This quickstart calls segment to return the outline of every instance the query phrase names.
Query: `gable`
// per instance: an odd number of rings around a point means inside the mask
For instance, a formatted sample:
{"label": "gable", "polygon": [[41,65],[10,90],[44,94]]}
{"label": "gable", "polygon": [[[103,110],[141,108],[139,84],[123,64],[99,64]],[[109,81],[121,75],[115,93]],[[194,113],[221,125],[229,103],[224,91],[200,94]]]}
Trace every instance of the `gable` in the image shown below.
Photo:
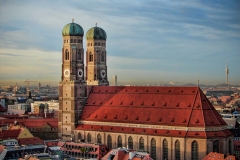
{"label": "gable", "polygon": [[34,137],[31,133],[27,128],[22,128],[20,133],[17,138],[30,138]]}

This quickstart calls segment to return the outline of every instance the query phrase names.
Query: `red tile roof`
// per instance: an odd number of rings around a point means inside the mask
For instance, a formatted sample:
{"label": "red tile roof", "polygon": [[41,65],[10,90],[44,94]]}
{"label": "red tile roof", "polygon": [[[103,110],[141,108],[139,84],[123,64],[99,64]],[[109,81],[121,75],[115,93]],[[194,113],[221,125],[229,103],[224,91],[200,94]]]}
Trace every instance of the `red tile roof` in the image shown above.
{"label": "red tile roof", "polygon": [[229,102],[231,100],[231,96],[222,96],[218,99],[221,99],[222,102],[225,103]]}
{"label": "red tile roof", "polygon": [[[47,147],[58,146],[58,140],[48,140],[50,141],[45,141],[45,145],[49,146]],[[61,145],[62,146],[65,144]]]}
{"label": "red tile roof", "polygon": [[0,139],[4,140],[5,139],[16,139],[18,137],[22,130],[20,129],[16,129],[12,130],[2,130],[0,133]]}
{"label": "red tile roof", "polygon": [[196,87],[122,87],[116,87],[94,86],[91,91],[88,99],[82,113],[80,120],[92,121],[115,122],[123,123],[150,124],[174,126],[202,127],[207,126],[225,126],[226,124],[222,119],[218,112],[214,108],[203,93],[200,88]]}
{"label": "red tile roof", "polygon": [[203,160],[236,160],[236,157],[232,155],[228,155],[226,156],[223,154],[215,152],[210,152],[207,156],[202,159]]}
{"label": "red tile roof", "polygon": [[[140,152],[136,152],[130,149],[125,148],[121,148],[119,149],[114,149],[107,153],[101,160],[106,160],[110,159],[115,160],[144,160],[142,159],[148,160],[152,160],[152,159],[148,153]],[[132,157],[131,158],[130,153],[132,153]]]}
{"label": "red tile roof", "polygon": [[15,122],[16,121],[21,124],[27,127],[27,128],[40,127],[44,126],[46,124],[50,125],[52,127],[57,128],[58,126],[58,119],[48,118],[31,118],[27,119],[2,119],[1,118],[0,123],[9,124],[11,124]]}
{"label": "red tile roof", "polygon": [[30,138],[19,138],[17,139],[20,146],[21,145],[27,145],[32,144],[33,145],[40,144],[44,145],[44,141],[37,137],[34,137]]}
{"label": "red tile roof", "polygon": [[[227,125],[220,115],[206,97],[199,87],[145,87],[125,86],[127,87],[119,86],[94,86],[91,90],[81,116],[80,121],[90,121],[135,124],[144,124],[168,126],[195,127],[226,127]],[[165,129],[162,130],[158,129],[146,129],[130,127],[126,127],[108,126],[80,124],[76,129],[81,130],[93,130],[97,131],[101,130],[107,132],[119,132],[128,133],[160,135],[184,137],[193,137],[206,138],[219,136],[220,137],[225,137],[233,134],[227,130],[212,132],[201,131],[197,132],[169,130]]]}

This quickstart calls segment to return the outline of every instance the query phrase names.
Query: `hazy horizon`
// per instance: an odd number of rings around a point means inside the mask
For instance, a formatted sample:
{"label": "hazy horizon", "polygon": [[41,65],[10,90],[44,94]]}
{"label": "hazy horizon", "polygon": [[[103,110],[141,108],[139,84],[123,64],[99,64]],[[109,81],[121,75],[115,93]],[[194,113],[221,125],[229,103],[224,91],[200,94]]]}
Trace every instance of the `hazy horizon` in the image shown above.
{"label": "hazy horizon", "polygon": [[145,1],[140,0],[126,1],[109,1],[105,0],[93,1],[49,1],[45,0],[41,1],[20,1],[15,0],[11,1],[0,1],[0,85],[9,82],[23,84],[28,79],[32,81],[39,81],[43,84],[53,84],[57,85],[61,78],[61,70],[62,30],[65,25],[72,22],[72,17],[84,30],[84,51],[86,51],[86,43],[85,36],[87,31],[97,23],[99,27],[103,28],[107,34],[106,48],[107,52],[108,80],[112,85],[112,75],[118,75],[118,83],[123,85],[135,83],[142,84],[168,84],[171,82],[179,85],[189,83],[197,84],[197,76],[199,76],[200,84],[219,84],[226,83],[226,61],[228,61],[229,75],[229,83],[232,84],[240,85],[239,63],[240,57],[240,9],[239,11],[240,1],[207,1],[193,0],[181,1],[155,0]]}

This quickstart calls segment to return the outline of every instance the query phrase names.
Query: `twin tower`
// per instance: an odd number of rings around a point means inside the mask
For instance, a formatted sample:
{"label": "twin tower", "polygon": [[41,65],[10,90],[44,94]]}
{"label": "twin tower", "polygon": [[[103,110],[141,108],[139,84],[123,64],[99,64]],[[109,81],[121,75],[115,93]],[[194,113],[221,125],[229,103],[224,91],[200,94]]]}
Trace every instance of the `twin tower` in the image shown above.
{"label": "twin tower", "polygon": [[85,67],[83,41],[84,31],[82,27],[72,21],[72,23],[67,24],[62,31],[63,40],[62,55],[62,73],[61,80],[59,84],[59,118],[58,122],[59,136],[65,139],[73,138],[74,130],[78,123],[79,118],[87,97],[87,86],[98,85],[104,86],[108,86],[109,84],[107,76],[106,53],[106,42],[107,36],[105,31],[101,28],[96,26],[88,30],[86,34],[86,48],[87,46],[86,55],[86,70]]}
{"label": "twin tower", "polygon": [[86,45],[87,49],[86,54],[86,77],[84,71],[84,56],[83,41],[84,31],[82,27],[78,24],[73,22],[68,24],[64,27],[62,31],[63,41],[62,55],[63,65],[62,72],[63,70],[62,76],[62,80],[86,80],[87,85],[109,85],[107,77],[106,54],[106,42],[107,36],[105,31],[101,28],[96,26],[88,30],[86,34]]}

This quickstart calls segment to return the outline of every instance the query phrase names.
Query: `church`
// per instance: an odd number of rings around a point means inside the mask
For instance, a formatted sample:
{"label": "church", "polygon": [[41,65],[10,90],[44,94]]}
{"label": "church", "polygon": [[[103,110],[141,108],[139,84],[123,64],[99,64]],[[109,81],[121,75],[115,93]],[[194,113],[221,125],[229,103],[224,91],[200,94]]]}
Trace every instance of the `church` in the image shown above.
{"label": "church", "polygon": [[[59,135],[62,139],[78,141],[85,140],[83,142],[104,144],[113,149],[123,147],[140,151],[145,151],[149,153],[154,160],[196,160],[201,159],[211,152],[217,152],[225,154],[233,154],[233,134],[227,129],[227,125],[206,97],[199,87],[163,86],[109,86],[107,66],[107,55],[106,46],[107,34],[103,29],[97,26],[90,28],[86,34],[86,51],[84,52],[83,42],[84,34],[83,28],[79,24],[72,22],[63,27],[62,34],[63,39],[62,54],[62,75],[59,84],[59,114],[58,123]],[[84,63],[86,58],[86,67]]]}

